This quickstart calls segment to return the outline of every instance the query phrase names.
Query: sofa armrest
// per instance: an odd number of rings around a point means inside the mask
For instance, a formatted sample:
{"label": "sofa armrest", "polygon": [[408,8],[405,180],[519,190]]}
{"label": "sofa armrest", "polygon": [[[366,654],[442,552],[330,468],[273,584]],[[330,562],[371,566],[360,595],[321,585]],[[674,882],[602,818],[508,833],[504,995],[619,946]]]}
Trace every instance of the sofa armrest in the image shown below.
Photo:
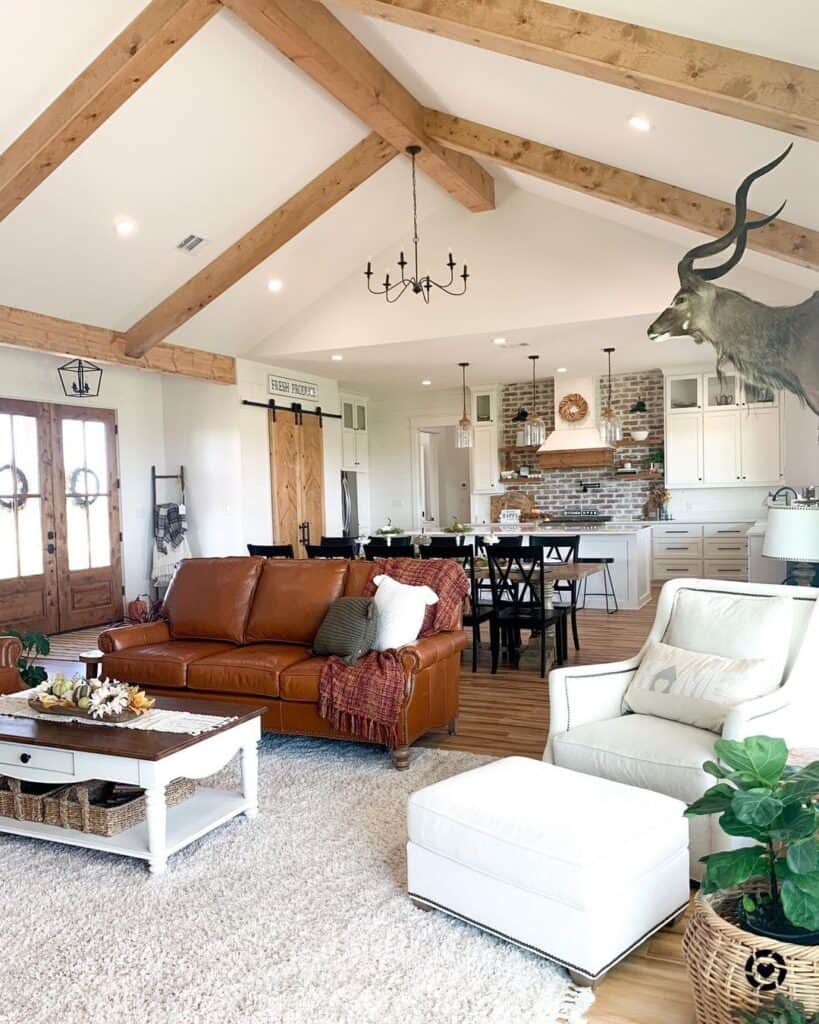
{"label": "sofa armrest", "polygon": [[415,642],[400,649],[399,654],[403,657],[407,652],[414,655],[419,659],[415,670],[419,671],[454,654],[460,653],[470,642],[468,634],[463,629],[438,633],[415,641]]}
{"label": "sofa armrest", "polygon": [[552,670],[549,677],[550,713],[550,731],[543,757],[546,761],[552,761],[552,741],[554,736],[584,724],[620,717],[622,713],[622,701],[627,688],[640,663],[641,654],[631,659],[615,663]]}
{"label": "sofa armrest", "polygon": [[98,641],[99,648],[106,654],[110,654],[133,647],[166,642],[171,639],[168,623],[164,621],[156,621],[148,623],[117,627],[103,631],[100,635]]}
{"label": "sofa armrest", "polygon": [[[725,739],[741,740],[754,735],[764,735],[784,738],[791,748],[802,745],[815,746],[817,708],[802,694],[802,700],[792,700],[790,688],[786,685],[761,697],[741,702],[730,709],[723,726],[722,735]],[[801,696],[794,691],[793,697]]]}

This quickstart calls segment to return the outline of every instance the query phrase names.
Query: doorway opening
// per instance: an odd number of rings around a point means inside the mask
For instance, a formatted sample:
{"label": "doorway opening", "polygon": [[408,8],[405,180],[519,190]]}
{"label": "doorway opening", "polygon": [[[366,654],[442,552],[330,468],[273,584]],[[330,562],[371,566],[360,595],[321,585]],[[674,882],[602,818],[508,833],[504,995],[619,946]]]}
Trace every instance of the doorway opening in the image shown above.
{"label": "doorway opening", "polygon": [[120,621],[123,611],[121,542],[115,411],[0,399],[0,627],[54,633]]}
{"label": "doorway opening", "polygon": [[419,527],[428,530],[441,530],[455,522],[467,523],[470,519],[470,464],[469,449],[458,449],[455,444],[455,424],[417,426],[416,435]]}

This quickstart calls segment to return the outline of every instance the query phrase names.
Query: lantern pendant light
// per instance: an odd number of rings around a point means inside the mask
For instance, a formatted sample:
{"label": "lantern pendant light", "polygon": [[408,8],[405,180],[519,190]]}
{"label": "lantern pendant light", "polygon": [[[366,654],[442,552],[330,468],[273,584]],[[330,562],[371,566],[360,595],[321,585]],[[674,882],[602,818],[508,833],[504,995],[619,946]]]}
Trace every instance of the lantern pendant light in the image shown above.
{"label": "lantern pendant light", "polygon": [[456,430],[456,448],[463,449],[473,448],[473,426],[467,412],[467,394],[465,374],[466,369],[469,365],[468,361],[457,364],[462,368],[462,395],[463,401],[462,416],[458,423]]}
{"label": "lantern pendant light", "polygon": [[524,430],[525,444],[531,446],[539,446],[545,442],[545,422],[536,410],[537,395],[536,390],[536,363],[539,357],[536,353],[528,357],[532,362],[532,413],[526,424]]}
{"label": "lantern pendant light", "polygon": [[616,348],[608,347],[603,349],[608,358],[607,393],[606,404],[602,413],[602,423],[600,429],[601,439],[605,444],[614,445],[623,438],[623,429],[622,422],[612,405],[612,388],[611,357]]}

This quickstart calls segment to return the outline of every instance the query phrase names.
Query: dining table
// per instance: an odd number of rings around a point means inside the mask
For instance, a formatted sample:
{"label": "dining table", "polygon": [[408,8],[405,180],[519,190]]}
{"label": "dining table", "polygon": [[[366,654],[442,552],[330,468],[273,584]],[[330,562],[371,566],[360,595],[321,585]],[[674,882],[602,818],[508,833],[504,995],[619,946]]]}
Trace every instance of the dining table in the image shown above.
{"label": "dining table", "polygon": [[[606,563],[592,562],[575,563],[569,562],[544,562],[544,607],[548,610],[554,609],[554,585],[557,580],[564,580],[578,582],[604,570]],[[474,563],[476,576],[488,574],[488,560],[484,557],[476,557]],[[519,570],[512,569],[508,576],[509,581],[529,582]]]}

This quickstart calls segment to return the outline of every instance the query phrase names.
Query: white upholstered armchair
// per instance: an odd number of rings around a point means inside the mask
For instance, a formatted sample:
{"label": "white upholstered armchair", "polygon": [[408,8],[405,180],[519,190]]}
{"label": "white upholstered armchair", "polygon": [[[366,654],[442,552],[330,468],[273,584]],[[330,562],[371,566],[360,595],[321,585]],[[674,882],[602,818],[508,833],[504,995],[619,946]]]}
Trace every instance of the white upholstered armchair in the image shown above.
{"label": "white upholstered armchair", "polygon": [[[761,646],[772,654],[779,650],[784,660],[782,683],[773,693],[737,704],[730,710],[722,728],[722,737],[739,740],[752,735],[781,736],[793,747],[819,747],[819,589],[710,580],[677,579],[663,585],[654,622],[643,649],[632,659],[615,663],[553,670],[550,675],[551,726],[543,759],[566,768],[663,793],[688,802],[698,798],[715,780],[700,769],[703,762],[714,757],[715,732],[648,715],[627,713],[623,706],[624,695],[649,642],[656,640],[697,651],[729,657],[757,656]],[[691,878],[701,878],[700,856],[729,847],[732,841],[720,831],[716,817],[698,817],[691,820]],[[793,601],[789,635],[765,635],[764,601],[778,597]],[[730,597],[730,616],[712,616],[714,597]]]}

